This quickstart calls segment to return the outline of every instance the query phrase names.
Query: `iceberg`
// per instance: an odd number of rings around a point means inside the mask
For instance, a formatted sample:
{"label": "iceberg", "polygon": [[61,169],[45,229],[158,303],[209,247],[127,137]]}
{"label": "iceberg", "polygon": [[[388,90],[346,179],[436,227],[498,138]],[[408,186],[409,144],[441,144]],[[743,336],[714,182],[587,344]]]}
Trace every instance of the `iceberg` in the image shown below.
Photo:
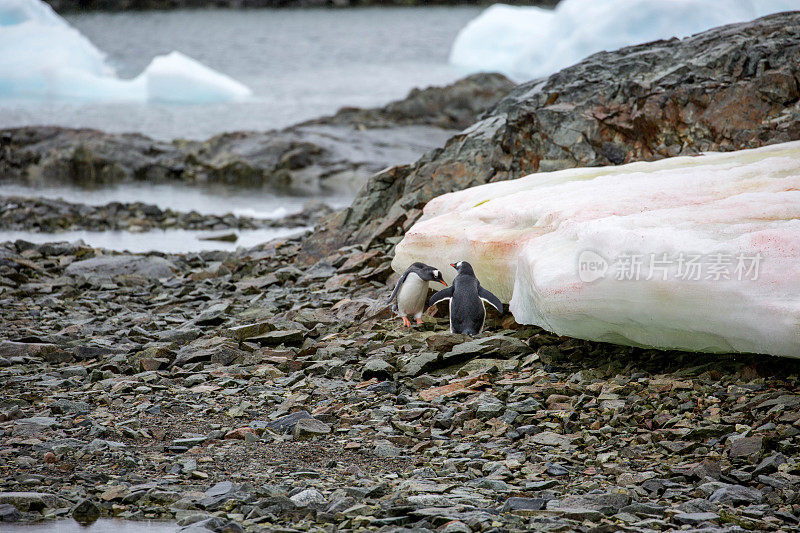
{"label": "iceberg", "polygon": [[105,55],[77,30],[70,25],[41,0],[1,0],[0,5],[0,98],[88,100],[95,101],[122,101],[204,103],[239,100],[248,97],[252,93],[245,85],[176,51],[166,55],[155,57],[147,68],[136,78],[128,80],[119,78],[105,60]]}
{"label": "iceberg", "polygon": [[140,76],[146,81],[147,96],[150,101],[163,102],[194,103],[210,103],[231,100],[239,100],[250,96],[251,92],[247,87],[227,76],[211,69],[193,59],[178,52],[174,51],[169,54],[155,57],[150,64]]}
{"label": "iceberg", "polygon": [[547,75],[567,67],[596,52],[616,49],[633,44],[674,37],[685,37],[717,26],[750,20],[773,13],[798,9],[797,0],[649,0],[562,0],[554,10],[496,4],[488,8],[464,27],[457,36],[451,49],[450,62],[470,72],[498,71],[518,80],[526,80]]}
{"label": "iceberg", "polygon": [[427,204],[420,219],[397,246],[392,266],[398,273],[417,260],[439,268],[449,283],[455,272],[447,265],[458,260],[469,260],[482,284],[507,303],[517,322],[536,325],[561,335],[627,345],[709,352],[752,352],[800,358],[800,145],[800,141],[760,148],[606,167],[582,168],[534,174],[522,178],[484,185],[440,196]]}

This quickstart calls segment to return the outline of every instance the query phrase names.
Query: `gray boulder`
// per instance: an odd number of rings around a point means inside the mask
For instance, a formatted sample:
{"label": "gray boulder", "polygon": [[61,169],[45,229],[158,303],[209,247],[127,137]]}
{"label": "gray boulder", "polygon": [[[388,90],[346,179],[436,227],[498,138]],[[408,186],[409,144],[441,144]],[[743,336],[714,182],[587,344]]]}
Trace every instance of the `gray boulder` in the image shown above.
{"label": "gray boulder", "polygon": [[714,491],[708,499],[712,502],[727,503],[733,505],[743,505],[760,504],[763,499],[763,495],[758,489],[747,487],[740,485],[727,485]]}
{"label": "gray boulder", "polygon": [[0,504],[6,504],[11,505],[20,511],[27,512],[40,512],[46,509],[59,508],[69,506],[69,502],[61,497],[52,494],[36,492],[0,492]]}

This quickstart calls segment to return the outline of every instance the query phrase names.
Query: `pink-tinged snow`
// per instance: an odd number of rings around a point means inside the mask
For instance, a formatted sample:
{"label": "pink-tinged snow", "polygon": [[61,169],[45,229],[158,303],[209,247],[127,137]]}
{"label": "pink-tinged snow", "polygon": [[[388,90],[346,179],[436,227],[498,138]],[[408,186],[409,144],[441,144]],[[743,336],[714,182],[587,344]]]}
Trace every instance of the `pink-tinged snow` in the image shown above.
{"label": "pink-tinged snow", "polygon": [[448,263],[466,259],[472,264],[482,284],[506,301],[518,322],[537,325],[563,335],[616,343],[702,351],[741,351],[800,357],[800,141],[751,150],[609,167],[575,169],[535,174],[516,180],[484,185],[435,198],[425,208],[423,216],[398,245],[393,267],[400,271],[414,261],[422,261],[441,269],[449,282],[455,273]]}

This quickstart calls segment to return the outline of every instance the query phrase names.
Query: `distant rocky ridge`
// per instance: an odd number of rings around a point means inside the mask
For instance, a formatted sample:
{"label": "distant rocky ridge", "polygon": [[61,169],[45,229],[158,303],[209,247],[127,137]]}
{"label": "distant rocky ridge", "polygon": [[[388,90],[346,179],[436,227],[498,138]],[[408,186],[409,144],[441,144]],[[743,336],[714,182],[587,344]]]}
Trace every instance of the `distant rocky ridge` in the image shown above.
{"label": "distant rocky ridge", "polygon": [[312,226],[332,211],[328,206],[318,201],[309,201],[301,211],[281,218],[269,219],[240,216],[230,213],[220,215],[214,214],[202,214],[195,211],[181,212],[170,209],[161,209],[156,205],[139,202],[113,202],[98,206],[73,203],[58,199],[29,198],[10,196],[0,196],[0,231],[20,231],[55,232],[79,230],[98,231],[108,230],[140,232],[156,229],[162,230],[175,229],[212,231],[236,229],[240,230],[272,228],[300,228]]}
{"label": "distant rocky ridge", "polygon": [[420,217],[423,206],[435,196],[488,182],[511,179],[539,171],[623,163],[715,151],[729,151],[800,139],[800,11],[767,16],[750,22],[720,27],[687,38],[657,41],[593,55],[583,61],[552,76],[522,84],[468,129],[450,139],[444,148],[428,154],[413,165],[396,166],[372,177],[350,207],[331,216],[305,243],[302,258],[310,263],[346,244],[365,243],[399,235]]}
{"label": "distant rocky ridge", "polygon": [[[54,9],[60,12],[70,12],[88,10],[106,10],[110,11],[125,10],[144,10],[155,9],[162,10],[188,8],[275,8],[298,7],[337,7],[390,6],[468,5],[487,5],[491,3],[483,0],[330,0],[46,0]],[[513,0],[505,2],[509,4],[532,5],[547,7],[555,6],[561,0],[544,0],[522,1]]]}
{"label": "distant rocky ridge", "polygon": [[448,86],[412,91],[406,99],[373,109],[344,109],[333,116],[320,118],[281,130],[225,133],[204,141],[176,140],[172,142],[154,140],[140,134],[110,134],[94,130],[39,126],[0,130],[0,180],[34,184],[49,183],[83,185],[98,185],[134,181],[204,183],[212,182],[242,186],[267,187],[280,191],[310,194],[333,191],[354,192],[374,173],[396,164],[413,162],[428,150],[442,146],[447,139],[476,120],[481,113],[507,94],[515,85],[500,74],[479,74],[462,79]]}

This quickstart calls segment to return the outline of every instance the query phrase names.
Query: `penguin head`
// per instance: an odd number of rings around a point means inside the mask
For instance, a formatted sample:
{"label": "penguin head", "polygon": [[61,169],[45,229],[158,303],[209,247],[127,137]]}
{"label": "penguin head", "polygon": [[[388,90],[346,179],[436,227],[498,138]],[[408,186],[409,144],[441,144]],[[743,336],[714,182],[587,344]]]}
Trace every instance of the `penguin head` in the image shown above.
{"label": "penguin head", "polygon": [[434,281],[439,282],[446,286],[448,286],[443,279],[442,274],[439,270],[432,267],[426,265],[425,269],[421,269],[420,276],[424,281]]}
{"label": "penguin head", "polygon": [[424,281],[432,281],[439,282],[446,286],[447,286],[442,277],[441,272],[437,269],[424,263],[416,262],[409,267],[409,271],[413,272],[419,276]]}
{"label": "penguin head", "polygon": [[472,266],[468,262],[464,261],[459,261],[450,265],[457,270],[459,274],[462,274],[474,276],[474,272]]}

